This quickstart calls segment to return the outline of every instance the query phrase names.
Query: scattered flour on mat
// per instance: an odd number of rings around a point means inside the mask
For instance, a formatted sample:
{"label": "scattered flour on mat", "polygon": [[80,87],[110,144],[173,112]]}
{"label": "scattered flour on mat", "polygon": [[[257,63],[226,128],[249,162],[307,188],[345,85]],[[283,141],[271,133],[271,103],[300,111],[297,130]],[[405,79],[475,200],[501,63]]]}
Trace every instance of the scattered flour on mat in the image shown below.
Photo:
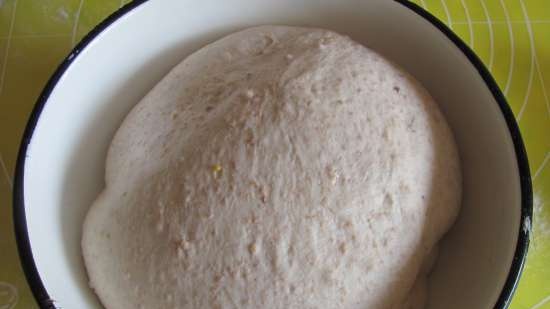
{"label": "scattered flour on mat", "polygon": [[62,6],[58,8],[56,12],[57,12],[57,16],[59,19],[64,21],[68,19],[69,17],[69,15],[66,8],[63,6]]}
{"label": "scattered flour on mat", "polygon": [[549,215],[547,211],[545,211],[545,206],[546,206],[540,193],[535,191],[533,197],[533,249],[536,250],[538,242],[542,242],[546,239],[550,238],[550,220]]}
{"label": "scattered flour on mat", "polygon": [[535,234],[535,242],[540,236],[545,238],[550,237],[550,227],[549,220],[545,220],[543,219],[549,215],[544,213],[544,207],[545,205],[541,196],[539,192],[535,192],[533,195],[533,213],[534,223],[533,227]]}

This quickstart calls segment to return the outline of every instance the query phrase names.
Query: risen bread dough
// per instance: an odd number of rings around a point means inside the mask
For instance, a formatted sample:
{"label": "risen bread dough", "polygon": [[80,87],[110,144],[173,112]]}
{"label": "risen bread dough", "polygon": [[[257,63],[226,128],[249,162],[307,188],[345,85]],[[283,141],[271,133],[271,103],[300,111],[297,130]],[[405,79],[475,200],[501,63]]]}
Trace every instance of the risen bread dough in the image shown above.
{"label": "risen bread dough", "polygon": [[399,309],[424,307],[425,277],[435,256],[435,245],[457,216],[460,200],[460,179],[459,162],[452,135],[435,103],[416,81],[381,56],[346,37],[325,30],[264,25],[235,33],[203,48],[180,63],[131,111],[114,137],[106,163],[106,187],[91,208],[84,224],[82,247],[91,285],[107,309],[220,309],[224,308],[307,309]]}

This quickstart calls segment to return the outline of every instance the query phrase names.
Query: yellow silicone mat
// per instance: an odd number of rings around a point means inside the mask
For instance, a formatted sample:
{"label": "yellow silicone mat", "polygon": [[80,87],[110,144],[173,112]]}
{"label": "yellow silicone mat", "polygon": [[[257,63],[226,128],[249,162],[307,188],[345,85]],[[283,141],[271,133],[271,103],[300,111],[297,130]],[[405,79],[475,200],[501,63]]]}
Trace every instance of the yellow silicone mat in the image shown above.
{"label": "yellow silicone mat", "polygon": [[[550,30],[550,0],[414,0],[443,21],[476,51],[493,74],[509,101],[519,123],[528,153],[534,186],[534,232],[527,265],[510,309],[550,309],[550,162]],[[41,89],[58,64],[76,43],[94,26],[105,17],[123,5],[127,0],[0,0],[0,309],[29,309],[37,307],[24,278],[18,259],[13,231],[11,203],[11,188],[18,145],[28,116]]]}

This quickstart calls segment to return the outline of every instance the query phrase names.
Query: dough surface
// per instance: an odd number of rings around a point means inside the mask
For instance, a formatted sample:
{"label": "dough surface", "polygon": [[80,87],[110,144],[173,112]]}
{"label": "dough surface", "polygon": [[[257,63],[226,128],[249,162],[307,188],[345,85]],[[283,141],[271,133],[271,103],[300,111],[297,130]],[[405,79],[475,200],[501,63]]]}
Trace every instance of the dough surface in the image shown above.
{"label": "dough surface", "polygon": [[327,30],[279,26],[260,26],[237,32],[204,47],[176,66],[128,115],[114,137],[106,161],[106,187],[89,210],[83,228],[82,248],[91,286],[107,309],[233,309],[421,309],[425,304],[425,278],[435,258],[437,242],[451,226],[459,210],[461,187],[459,161],[452,134],[434,101],[415,80],[381,56],[346,37]]}

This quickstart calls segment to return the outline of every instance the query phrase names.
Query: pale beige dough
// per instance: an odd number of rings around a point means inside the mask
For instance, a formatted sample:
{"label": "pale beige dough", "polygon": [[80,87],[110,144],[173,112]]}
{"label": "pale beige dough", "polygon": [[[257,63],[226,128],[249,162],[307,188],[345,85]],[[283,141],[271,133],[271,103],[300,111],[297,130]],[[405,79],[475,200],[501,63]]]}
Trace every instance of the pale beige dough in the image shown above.
{"label": "pale beige dough", "polygon": [[89,211],[83,229],[82,249],[91,285],[107,309],[231,309],[396,309],[423,308],[426,290],[425,281],[438,240],[447,231],[458,213],[461,193],[459,161],[452,134],[432,98],[415,80],[378,54],[344,36],[326,30],[277,26],[260,26],[232,34],[197,51],[173,69],[127,116],[112,142],[106,164],[106,187]]}

